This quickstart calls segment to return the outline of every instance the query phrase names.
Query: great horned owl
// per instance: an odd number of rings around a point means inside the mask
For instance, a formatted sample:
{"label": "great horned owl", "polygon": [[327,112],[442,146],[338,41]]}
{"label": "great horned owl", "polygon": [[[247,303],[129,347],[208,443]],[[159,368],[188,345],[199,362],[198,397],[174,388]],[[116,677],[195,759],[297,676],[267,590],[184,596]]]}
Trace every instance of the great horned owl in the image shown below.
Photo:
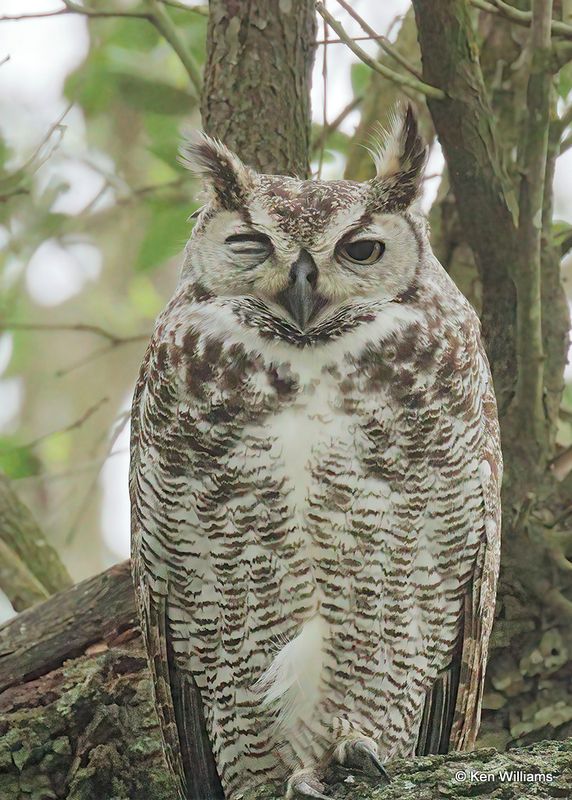
{"label": "great horned owl", "polygon": [[[416,206],[426,156],[411,109],[398,119],[376,156],[377,176],[368,182],[304,180],[256,173],[219,142],[200,134],[184,148],[186,164],[203,179],[209,196],[189,241],[177,291],[158,321],[137,383],[132,414],[131,490],[135,586],[168,759],[184,799],[221,795],[217,771],[227,799],[264,780],[283,780],[289,796],[324,796],[324,777],[332,762],[382,775],[384,762],[396,756],[470,748],[477,733],[499,558],[499,489],[502,467],[493,387],[475,313],[432,254],[425,221]],[[206,752],[199,730],[205,723],[215,757]]]}

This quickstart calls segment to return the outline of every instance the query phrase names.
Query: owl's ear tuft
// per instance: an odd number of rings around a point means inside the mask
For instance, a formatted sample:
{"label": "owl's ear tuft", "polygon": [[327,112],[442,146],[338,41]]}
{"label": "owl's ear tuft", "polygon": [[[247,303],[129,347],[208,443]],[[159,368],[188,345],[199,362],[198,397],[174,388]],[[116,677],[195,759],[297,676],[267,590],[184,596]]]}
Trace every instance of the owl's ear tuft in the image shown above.
{"label": "owl's ear tuft", "polygon": [[383,131],[383,139],[374,143],[373,148],[368,148],[373,158],[376,169],[376,177],[371,181],[374,197],[389,207],[407,208],[418,196],[420,189],[427,157],[427,148],[419,134],[417,120],[410,104],[408,104],[404,112],[398,110],[393,116],[387,131]]}
{"label": "owl's ear tuft", "polygon": [[199,130],[189,135],[180,148],[179,161],[189,170],[202,178],[206,189],[211,198],[226,210],[238,210],[244,208],[247,202],[247,196],[252,184],[253,171],[242,162],[237,156],[218,140],[212,138]]}

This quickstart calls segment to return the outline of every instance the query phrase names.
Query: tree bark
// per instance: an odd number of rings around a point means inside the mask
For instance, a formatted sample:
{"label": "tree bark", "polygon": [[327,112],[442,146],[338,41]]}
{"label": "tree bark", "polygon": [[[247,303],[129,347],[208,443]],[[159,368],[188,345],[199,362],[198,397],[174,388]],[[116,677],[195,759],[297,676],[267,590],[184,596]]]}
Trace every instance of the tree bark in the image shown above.
{"label": "tree bark", "polygon": [[16,611],[20,611],[47,598],[52,594],[71,586],[72,581],[55,550],[50,545],[30,512],[17,496],[6,477],[0,474],[0,588],[7,596]]}
{"label": "tree bark", "polygon": [[[0,798],[16,800],[173,800],[174,788],[164,762],[149,673],[137,624],[129,566],[128,561],[24,612],[0,629]],[[349,800],[427,800],[479,796],[499,797],[500,771],[513,769],[531,775],[544,775],[545,794],[538,794],[538,778],[502,783],[503,800],[518,800],[529,797],[572,797],[572,740],[562,742],[546,742],[532,748],[499,753],[492,749],[395,761],[387,766],[392,782],[384,788],[343,771],[329,776],[331,797]],[[274,800],[283,797],[283,786],[265,785],[245,793],[244,800]],[[470,769],[497,779],[471,777]],[[456,772],[466,772],[467,781],[455,779]]]}
{"label": "tree bark", "polygon": [[[523,225],[538,225],[540,215],[530,215],[527,203],[516,204],[526,159],[526,148],[518,161],[511,157],[526,130],[529,138],[539,132],[529,130],[537,118],[525,106],[530,73],[529,30],[515,34],[513,26],[501,21],[477,42],[467,4],[459,0],[437,0],[432,4],[414,0],[425,80],[447,91],[447,100],[428,103],[445,156],[462,232],[475,256],[482,293],[483,328],[499,406],[505,468],[503,492],[503,546],[496,623],[491,644],[487,686],[480,740],[500,747],[531,742],[546,737],[570,735],[572,718],[572,667],[571,604],[568,597],[572,584],[558,519],[570,504],[570,485],[558,486],[550,467],[555,451],[555,434],[563,386],[569,324],[568,310],[561,282],[559,258],[552,237],[552,178],[558,147],[556,132],[552,132],[547,155],[540,260],[536,275],[530,275],[535,254],[523,250]],[[526,384],[537,387],[540,374],[543,401],[533,403],[529,393],[517,390]],[[530,310],[531,284],[540,274],[541,294],[535,308]],[[523,352],[538,353],[540,336],[545,351],[541,365],[536,357],[523,358]],[[519,309],[521,303],[528,304],[528,314]],[[542,328],[529,323],[533,316]]]}
{"label": "tree bark", "polygon": [[315,45],[316,20],[313,0],[260,0],[256,4],[246,0],[211,0],[209,7],[209,23],[207,37],[207,55],[202,103],[203,126],[206,132],[220,139],[247,163],[262,172],[306,177],[309,173],[310,118],[310,87]]}

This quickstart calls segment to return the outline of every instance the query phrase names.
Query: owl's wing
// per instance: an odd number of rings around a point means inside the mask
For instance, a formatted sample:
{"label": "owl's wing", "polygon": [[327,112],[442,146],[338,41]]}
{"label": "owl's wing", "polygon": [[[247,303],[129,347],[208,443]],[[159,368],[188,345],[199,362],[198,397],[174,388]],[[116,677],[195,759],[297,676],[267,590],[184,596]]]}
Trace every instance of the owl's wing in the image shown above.
{"label": "owl's wing", "polygon": [[147,516],[142,477],[149,454],[159,433],[145,412],[146,397],[152,396],[154,412],[162,415],[174,395],[165,388],[176,386],[176,377],[170,374],[165,353],[152,342],[143,363],[133,402],[131,424],[130,490],[132,510],[132,567],[138,611],[152,679],[156,710],[158,715],[167,761],[176,782],[181,800],[202,800],[206,797],[213,800],[224,800],[224,795],[207,735],[200,692],[192,676],[177,669],[175,663],[168,617],[168,573],[159,557],[149,564],[150,549],[142,545],[142,520]]}
{"label": "owl's wing", "polygon": [[[451,749],[468,750],[474,747],[479,728],[489,640],[493,624],[500,552],[501,528],[500,486],[502,481],[502,456],[496,406],[492,385],[490,374],[483,400],[483,420],[485,432],[482,453],[483,461],[488,463],[491,473],[482,475],[482,486],[485,522],[485,533],[476,558],[472,581],[465,599],[463,634],[459,686],[450,740]],[[489,370],[486,356],[482,353],[483,360]]]}
{"label": "owl's wing", "polygon": [[483,434],[481,448],[481,458],[489,464],[490,474],[482,477],[482,490],[485,524],[485,533],[476,555],[472,578],[465,596],[461,635],[457,650],[448,669],[438,677],[426,700],[416,751],[418,755],[433,753],[445,753],[449,750],[471,750],[474,746],[479,727],[489,639],[493,623],[500,548],[501,523],[499,494],[502,477],[502,457],[496,407],[486,356],[481,352],[488,380],[483,395]]}

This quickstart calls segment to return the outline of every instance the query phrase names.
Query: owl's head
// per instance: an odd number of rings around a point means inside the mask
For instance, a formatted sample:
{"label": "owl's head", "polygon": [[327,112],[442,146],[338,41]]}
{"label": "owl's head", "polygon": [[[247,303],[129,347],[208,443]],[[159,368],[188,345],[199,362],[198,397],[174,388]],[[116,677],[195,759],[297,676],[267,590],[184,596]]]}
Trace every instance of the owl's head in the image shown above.
{"label": "owl's head", "polygon": [[234,300],[243,297],[266,304],[270,312],[305,332],[335,309],[346,303],[395,301],[415,289],[417,272],[426,244],[425,221],[411,209],[418,197],[427,151],[419,135],[414,114],[409,106],[404,114],[396,118],[384,142],[373,151],[377,175],[367,182],[306,180],[257,173],[219,142],[199,133],[182,150],[183,163],[204,180],[207,198],[187,247],[183,275],[198,283],[209,295]]}

